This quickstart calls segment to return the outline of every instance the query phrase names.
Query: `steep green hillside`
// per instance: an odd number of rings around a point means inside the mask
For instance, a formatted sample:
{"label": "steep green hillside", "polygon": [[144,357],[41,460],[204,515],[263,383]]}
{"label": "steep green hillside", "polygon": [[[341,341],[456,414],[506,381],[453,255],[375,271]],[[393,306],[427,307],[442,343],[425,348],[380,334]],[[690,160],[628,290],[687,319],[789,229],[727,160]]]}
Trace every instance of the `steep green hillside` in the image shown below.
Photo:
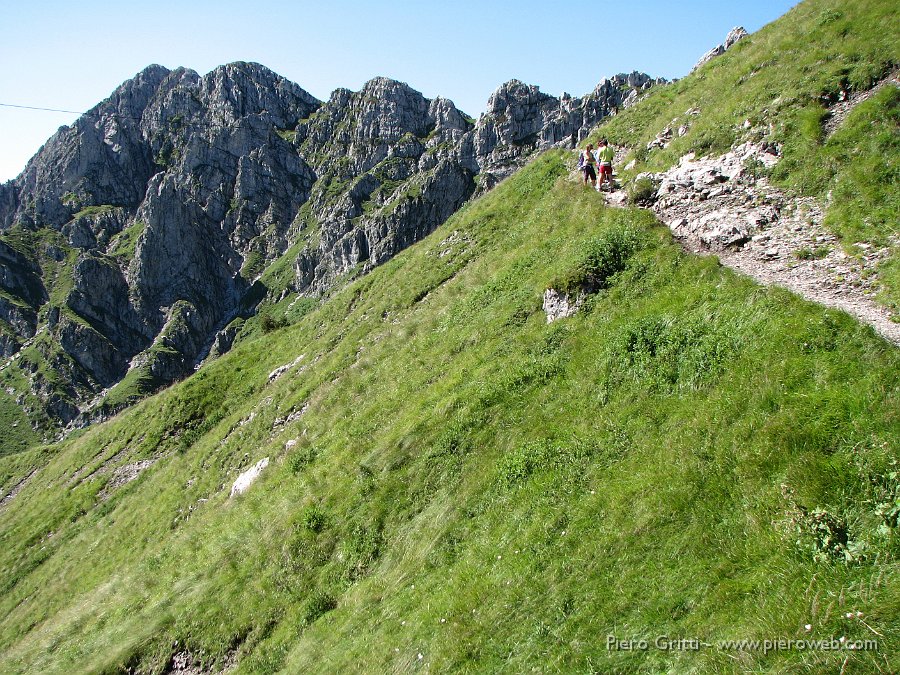
{"label": "steep green hillside", "polygon": [[4,429],[3,439],[0,443],[0,455],[23,450],[37,441],[36,435],[32,430],[29,420],[20,406],[16,403],[15,399],[3,390],[0,394],[0,428]]}
{"label": "steep green hillside", "polygon": [[[69,442],[27,454],[32,463],[47,463],[0,512],[0,669],[4,672],[163,672],[177,653],[212,668],[237,661],[238,672],[467,671],[494,672],[791,671],[799,667],[848,672],[896,671],[900,628],[897,450],[900,445],[900,352],[847,317],[737,277],[711,259],[685,256],[645,211],[604,209],[593,194],[566,180],[565,158],[551,152],[463,210],[431,237],[353,284],[291,326],[244,343],[188,380]],[[715,646],[721,639],[828,639],[878,640],[878,651],[757,650]],[[540,307],[548,285],[577,287],[586,281],[599,289],[576,316],[548,325]],[[272,462],[246,494],[228,498],[237,474],[266,456]],[[660,636],[710,642],[697,651],[657,649],[652,642]],[[0,459],[9,483],[30,472],[21,454]],[[647,650],[609,650],[610,639],[650,641]],[[123,486],[124,465],[156,461]],[[270,379],[276,366],[295,365]]]}
{"label": "steep green hillside", "polygon": [[[850,252],[860,252],[852,246],[859,241],[894,247],[893,259],[881,267],[882,301],[900,316],[900,89],[890,84],[853,109],[843,122],[834,117],[842,100],[866,91],[900,69],[900,14],[891,0],[806,0],[777,21],[741,41],[690,76],[651,93],[646,101],[605,123],[597,135],[606,135],[615,143],[638,149],[631,156],[639,161],[633,173],[668,169],[689,151],[704,155],[719,154],[746,140],[771,142],[781,148],[783,159],[769,174],[772,181],[801,195],[818,197],[827,208],[826,223],[843,241]],[[662,150],[646,151],[647,143],[667,126],[675,130],[684,125],[688,131]]]}
{"label": "steep green hillside", "polygon": [[[459,212],[432,236],[320,303],[289,296],[246,323],[238,347],[178,385],[63,443],[0,457],[0,673],[167,672],[176,664],[243,672],[900,672],[900,466],[900,351],[848,317],[737,276],[710,258],[685,255],[646,210],[605,208],[595,194],[568,180],[569,158],[550,152]],[[828,221],[847,241],[889,242],[897,224],[897,93],[889,86],[852,110],[832,134],[823,126],[839,88],[862,92],[899,65],[896,13],[888,2],[809,0],[705,67],[611,120],[599,133],[638,148],[691,107],[690,129],[663,151],[637,152],[638,170],[667,168],[685,152],[718,153],[747,138],[778,142],[784,155],[770,179],[801,193],[832,198]],[[546,288],[592,290],[577,315],[548,325],[540,305]],[[18,451],[33,440],[12,401],[0,401],[0,422],[17,425],[7,448]],[[235,478],[264,457],[271,462],[246,494],[228,497]],[[897,257],[882,267],[888,303],[897,291],[889,278]]]}

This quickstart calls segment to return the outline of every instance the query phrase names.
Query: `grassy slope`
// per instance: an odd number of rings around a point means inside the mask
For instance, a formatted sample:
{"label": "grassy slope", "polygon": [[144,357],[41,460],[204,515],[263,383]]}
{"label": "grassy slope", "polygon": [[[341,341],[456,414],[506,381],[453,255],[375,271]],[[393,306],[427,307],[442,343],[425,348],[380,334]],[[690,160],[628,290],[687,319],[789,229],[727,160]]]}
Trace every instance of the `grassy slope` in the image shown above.
{"label": "grassy slope", "polygon": [[[0,510],[0,672],[96,672],[129,666],[158,671],[184,646],[214,665],[236,648],[243,672],[462,670],[499,671],[794,671],[800,666],[823,671],[899,671],[900,587],[897,580],[900,420],[900,353],[848,318],[740,279],[711,260],[684,256],[643,211],[605,211],[591,194],[561,180],[564,160],[551,153],[467,208],[427,240],[315,308],[309,303],[292,306],[294,326],[247,341],[185,382],[64,444],[0,457],[3,493],[42,465],[13,502]],[[664,169],[686,151],[721,152],[742,137],[745,118],[783,144],[785,157],[772,179],[806,194],[837,194],[828,222],[849,241],[882,241],[896,224],[897,96],[891,90],[860,106],[832,138],[823,138],[820,96],[845,85],[861,90],[900,62],[891,3],[807,1],[698,72],[610,121],[601,133],[638,148],[691,106],[702,107],[688,134],[663,151],[643,156],[643,168]],[[690,638],[879,638],[878,653],[722,650],[609,652],[606,637],[650,639],[662,634]],[[539,309],[544,288],[622,267],[579,316],[547,326]],[[228,501],[228,489],[239,472],[266,455],[274,462],[247,495]],[[160,457],[139,479],[104,496],[114,466]],[[302,355],[305,369],[268,384],[269,371]],[[898,258],[885,265],[886,303],[895,302],[890,277]],[[309,405],[302,417],[283,426],[274,422]],[[843,617],[850,610],[865,612],[864,623]]]}
{"label": "grassy slope", "polygon": [[5,391],[0,391],[0,429],[3,429],[3,439],[0,443],[0,457],[6,454],[19,452],[25,449],[37,441],[37,436],[32,429],[30,421],[20,406],[16,404],[16,400]]}
{"label": "grassy slope", "polygon": [[[786,16],[745,39],[689,77],[653,92],[646,102],[612,119],[598,131],[616,143],[642,149],[666,126],[690,125],[685,137],[676,136],[666,150],[634,152],[639,162],[634,172],[667,169],[689,151],[702,155],[723,153],[742,140],[765,140],[781,144],[784,158],[769,176],[775,183],[803,195],[818,196],[827,206],[826,223],[852,252],[854,242],[889,245],[893,234],[895,249],[892,259],[881,268],[882,300],[900,319],[900,255],[895,247],[900,235],[900,91],[891,86],[857,107],[834,134],[826,137],[824,126],[829,117],[828,106],[836,102],[842,89],[852,93],[864,91],[900,65],[900,16],[891,0],[806,0],[790,11]],[[686,113],[691,108],[700,108],[699,116]]]}
{"label": "grassy slope", "polygon": [[[644,211],[606,210],[592,194],[564,180],[564,158],[551,152],[461,212],[431,237],[344,290],[288,328],[245,343],[197,375],[49,453],[53,459],[0,515],[0,669],[4,672],[94,672],[129,666],[159,671],[184,646],[213,664],[237,648],[241,672],[463,670],[518,672],[534,666],[543,671],[795,669],[800,663],[836,671],[848,656],[850,672],[900,668],[895,655],[900,633],[896,522],[896,448],[900,446],[900,352],[847,317],[755,285],[704,259],[684,255]],[[862,623],[841,618],[852,609],[882,635],[880,652],[607,652],[606,637],[772,638],[805,636],[802,625],[813,623],[813,637],[875,638]],[[621,270],[578,316],[548,326],[540,309],[542,291],[552,282],[600,267]],[[139,479],[101,498],[110,473],[84,478],[111,456],[121,463],[162,455]],[[228,501],[228,489],[239,471],[266,455],[274,461],[247,495]],[[302,354],[306,369],[267,383],[268,372]],[[309,404],[303,416],[281,427],[274,421]],[[846,548],[827,541],[843,527],[850,536]],[[831,515],[803,518],[799,511],[818,507]],[[634,245],[610,258],[610,241]]]}

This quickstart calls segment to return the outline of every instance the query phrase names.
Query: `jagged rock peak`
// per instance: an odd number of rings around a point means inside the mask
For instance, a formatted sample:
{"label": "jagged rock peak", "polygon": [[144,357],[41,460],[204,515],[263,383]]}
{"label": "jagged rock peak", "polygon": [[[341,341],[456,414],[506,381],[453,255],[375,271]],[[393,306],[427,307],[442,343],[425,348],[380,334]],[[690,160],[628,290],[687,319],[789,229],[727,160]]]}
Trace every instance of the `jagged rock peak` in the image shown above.
{"label": "jagged rock peak", "polygon": [[466,142],[463,143],[462,162],[475,173],[483,173],[480,185],[490,187],[499,179],[506,177],[535,152],[552,147],[572,147],[583,139],[597,123],[620,107],[624,107],[637,100],[638,92],[665,80],[656,80],[643,73],[633,72],[602,80],[591,94],[577,99],[565,94],[558,98],[542,92],[536,85],[528,85],[514,79],[502,84],[489,98],[487,112],[479,118],[471,140],[471,150]]}
{"label": "jagged rock peak", "polygon": [[[124,121],[139,119],[144,109],[155,94],[167,81],[171,81],[173,71],[161,65],[155,64],[144,69],[117,87],[109,97],[95,106],[76,122],[74,126],[95,124],[97,117],[118,114]],[[186,69],[178,69],[180,78]],[[193,72],[194,78],[199,77]]]}
{"label": "jagged rock peak", "polygon": [[376,76],[365,83],[360,91],[362,93],[372,95],[381,93],[385,93],[399,95],[407,95],[419,98],[425,98],[422,94],[413,88],[407,83],[383,76]]}
{"label": "jagged rock peak", "polygon": [[535,85],[528,85],[516,79],[512,79],[498,87],[489,98],[487,106],[487,112],[493,114],[500,114],[511,105],[540,105],[548,101],[554,100],[554,97],[540,91],[539,87]]}
{"label": "jagged rock peak", "polygon": [[361,130],[363,135],[373,138],[383,138],[396,139],[405,133],[410,132],[417,136],[423,136],[429,132],[427,118],[428,102],[422,94],[405,83],[383,77],[376,77],[366,83],[359,93],[357,101],[362,113]]}
{"label": "jagged rock peak", "polygon": [[704,54],[691,70],[691,72],[695,71],[701,66],[718,56],[722,54],[740,40],[750,34],[741,26],[732,28],[727,35],[724,43],[716,46]]}
{"label": "jagged rock peak", "polygon": [[428,115],[433,122],[436,128],[447,130],[453,130],[461,132],[469,131],[473,125],[462,112],[457,109],[455,105],[451,100],[441,97],[437,97],[431,101],[429,108]]}
{"label": "jagged rock peak", "polygon": [[351,147],[353,174],[364,172],[388,156],[388,144],[396,143],[408,133],[422,141],[427,137],[435,143],[455,141],[473,126],[451,101],[440,97],[430,100],[406,83],[385,77],[377,77],[367,81],[357,93],[345,88],[335,89],[321,110],[322,114],[302,126],[299,137],[305,151],[315,155],[312,149],[335,144]]}
{"label": "jagged rock peak", "polygon": [[246,62],[234,62],[214,69],[200,80],[199,91],[201,99],[209,101],[211,109],[216,116],[222,115],[233,120],[251,114],[266,113],[274,118],[275,123],[281,125],[296,121],[298,108],[302,109],[299,113],[304,116],[321,105],[320,101],[299,86],[258,63]]}
{"label": "jagged rock peak", "polygon": [[617,74],[609,78],[602,79],[594,89],[594,95],[598,95],[606,93],[612,87],[616,88],[626,86],[635,89],[645,89],[655,85],[668,83],[665,78],[653,78],[645,73],[634,71],[628,74],[623,73]]}
{"label": "jagged rock peak", "polygon": [[726,50],[730,48],[734,44],[750,34],[742,27],[738,27],[735,27],[729,32],[723,45]]}
{"label": "jagged rock peak", "polygon": [[171,70],[159,64],[153,64],[138,72],[135,76],[121,84],[114,92],[113,96],[122,91],[126,91],[132,89],[146,86],[157,87],[171,74]]}
{"label": "jagged rock peak", "polygon": [[287,91],[302,98],[306,99],[311,103],[320,103],[320,101],[304,90],[300,86],[258,63],[237,61],[217,67],[204,76],[202,80],[207,86],[220,83],[245,84],[251,83],[258,86],[264,86],[273,88],[277,91]]}
{"label": "jagged rock peak", "polygon": [[[0,337],[0,353],[9,356],[40,331],[47,331],[60,364],[67,364],[63,390],[47,392],[37,380],[28,385],[50,415],[65,424],[78,416],[102,389],[115,384],[130,370],[138,370],[150,388],[173,381],[191,371],[213,342],[219,354],[230,347],[242,320],[252,314],[261,297],[282,298],[293,292],[318,296],[344,276],[373,268],[434,230],[474,194],[488,190],[540,150],[575,145],[600,121],[656,82],[642,73],[616,75],[587,96],[556,98],[518,80],[510,80],[491,94],[487,112],[476,124],[446,98],[429,99],[406,83],[384,77],[371,78],[358,92],[337,88],[324,104],[297,85],[257,63],[234,62],[200,75],[191,69],[150,66],[122,84],[90,113],[52,137],[17,180],[0,187],[0,231],[18,224],[25,229],[51,228],[59,245],[43,249],[34,258],[0,250],[0,290],[19,300],[0,305],[0,319],[14,331]],[[271,289],[261,277],[262,270],[296,244],[293,279],[280,278]],[[53,269],[68,258],[69,287],[60,288],[41,268],[50,255]]]}

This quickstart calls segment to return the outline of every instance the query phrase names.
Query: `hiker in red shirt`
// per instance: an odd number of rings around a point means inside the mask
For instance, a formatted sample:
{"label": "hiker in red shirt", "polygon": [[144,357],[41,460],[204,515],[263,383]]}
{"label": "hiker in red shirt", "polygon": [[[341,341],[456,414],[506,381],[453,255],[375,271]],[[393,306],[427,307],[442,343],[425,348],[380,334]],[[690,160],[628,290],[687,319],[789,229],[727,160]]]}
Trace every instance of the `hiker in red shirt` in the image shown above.
{"label": "hiker in red shirt", "polygon": [[599,146],[596,154],[596,158],[599,165],[599,177],[596,183],[596,190],[601,190],[605,180],[608,179],[610,190],[614,189],[612,174],[612,164],[614,156],[614,150],[608,146],[607,139],[600,139]]}

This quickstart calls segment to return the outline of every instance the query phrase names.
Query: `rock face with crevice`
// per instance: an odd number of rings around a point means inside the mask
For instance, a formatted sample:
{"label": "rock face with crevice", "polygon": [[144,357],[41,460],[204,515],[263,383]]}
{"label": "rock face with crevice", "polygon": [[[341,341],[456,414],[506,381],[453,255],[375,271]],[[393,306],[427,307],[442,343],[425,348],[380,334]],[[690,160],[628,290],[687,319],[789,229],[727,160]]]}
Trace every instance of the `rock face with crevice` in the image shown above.
{"label": "rock face with crevice", "polygon": [[[5,387],[45,426],[86,421],[85,412],[94,404],[108,411],[103,393],[126,379],[131,386],[111,397],[119,402],[187,375],[212,347],[217,354],[227,351],[238,332],[233,321],[252,315],[263,298],[276,301],[292,293],[316,297],[341,281],[377,266],[430,233],[473,196],[490,188],[540,151],[552,147],[573,147],[602,119],[660,81],[637,72],[604,80],[587,97],[553,97],[515,79],[501,86],[489,99],[487,111],[475,122],[444,98],[429,99],[402,82],[376,77],[357,92],[338,88],[325,103],[259,64],[233,62],[202,76],[191,70],[149,66],[71,126],[59,129],[15,180],[0,186],[0,353],[9,382],[20,372],[19,385]],[[265,273],[278,260],[278,274]]]}

